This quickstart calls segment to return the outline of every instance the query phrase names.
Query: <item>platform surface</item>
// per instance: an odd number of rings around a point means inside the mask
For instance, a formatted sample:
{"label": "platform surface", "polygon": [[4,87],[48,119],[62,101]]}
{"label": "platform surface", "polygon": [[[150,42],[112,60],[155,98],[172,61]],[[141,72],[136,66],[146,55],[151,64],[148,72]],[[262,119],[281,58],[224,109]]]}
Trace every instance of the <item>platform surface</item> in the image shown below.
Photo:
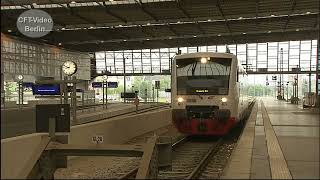
{"label": "platform surface", "polygon": [[[294,105],[284,101],[279,101],[272,98],[264,98],[257,102],[257,112],[255,120],[249,119],[244,130],[223,174],[222,179],[236,179],[240,178],[251,179],[319,179],[319,111],[308,109],[303,109],[301,105]],[[237,156],[237,152],[246,152],[248,155]],[[239,142],[247,142],[245,145]]]}
{"label": "platform surface", "polygon": [[[6,119],[5,111],[3,112],[1,120],[1,139],[19,136],[29,134],[36,133],[35,111],[32,116],[26,116],[22,113],[18,115],[20,117],[16,119],[9,119],[11,120]],[[102,115],[105,117],[113,116],[122,114],[127,112],[131,112],[135,110],[135,105],[131,103],[114,103],[108,105],[108,110],[102,107],[98,107],[82,110],[77,110],[77,119],[78,119],[77,123],[72,123],[72,125],[86,123],[90,117],[97,116]],[[139,108],[146,108],[151,106],[153,104],[144,104],[140,103]],[[29,111],[34,111],[34,107],[28,107]],[[16,113],[19,113],[19,109],[15,109]]]}

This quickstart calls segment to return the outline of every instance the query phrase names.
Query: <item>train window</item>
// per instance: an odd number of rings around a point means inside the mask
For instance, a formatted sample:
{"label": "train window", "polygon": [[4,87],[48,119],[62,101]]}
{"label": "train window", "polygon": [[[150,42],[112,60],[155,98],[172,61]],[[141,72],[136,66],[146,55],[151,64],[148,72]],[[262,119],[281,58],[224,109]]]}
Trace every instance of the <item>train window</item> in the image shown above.
{"label": "train window", "polygon": [[211,58],[208,60],[203,61],[200,57],[196,58],[178,59],[176,60],[177,68],[176,74],[177,76],[177,86],[178,94],[183,95],[203,94],[212,95],[227,95],[228,93],[232,58]]}

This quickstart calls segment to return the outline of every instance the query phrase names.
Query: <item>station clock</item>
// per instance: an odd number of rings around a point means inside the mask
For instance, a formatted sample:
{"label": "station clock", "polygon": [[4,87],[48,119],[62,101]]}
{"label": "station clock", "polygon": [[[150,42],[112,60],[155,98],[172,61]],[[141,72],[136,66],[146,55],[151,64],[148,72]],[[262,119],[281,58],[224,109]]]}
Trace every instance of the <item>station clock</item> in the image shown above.
{"label": "station clock", "polygon": [[69,76],[70,76],[76,73],[77,71],[77,66],[75,62],[71,61],[67,61],[63,63],[62,69],[65,74]]}

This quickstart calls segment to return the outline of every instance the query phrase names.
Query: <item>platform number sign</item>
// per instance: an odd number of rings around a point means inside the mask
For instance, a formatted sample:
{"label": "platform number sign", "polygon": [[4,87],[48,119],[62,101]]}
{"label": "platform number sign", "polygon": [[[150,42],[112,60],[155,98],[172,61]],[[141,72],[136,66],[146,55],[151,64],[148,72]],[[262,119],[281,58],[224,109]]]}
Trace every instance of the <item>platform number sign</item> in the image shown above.
{"label": "platform number sign", "polygon": [[96,144],[103,143],[104,139],[103,140],[103,136],[99,135],[94,136],[92,138],[92,142]]}
{"label": "platform number sign", "polygon": [[160,89],[160,81],[155,81],[155,89]]}

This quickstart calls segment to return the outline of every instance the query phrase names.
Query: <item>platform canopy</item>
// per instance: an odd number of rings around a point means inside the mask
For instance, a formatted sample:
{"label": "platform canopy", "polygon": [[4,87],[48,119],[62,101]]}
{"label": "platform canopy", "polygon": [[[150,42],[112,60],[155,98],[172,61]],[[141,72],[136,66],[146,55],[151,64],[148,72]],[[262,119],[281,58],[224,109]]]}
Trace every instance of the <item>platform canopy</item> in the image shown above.
{"label": "platform canopy", "polygon": [[108,50],[139,49],[150,48],[179,47],[207,45],[246,43],[312,39],[317,39],[319,28],[319,0],[117,0],[109,1],[77,0],[1,0],[1,31],[12,35],[21,36],[16,27],[17,17],[23,12],[29,9],[41,9],[49,13],[54,21],[54,30],[48,35],[34,40],[61,46],[70,49],[89,52]]}

